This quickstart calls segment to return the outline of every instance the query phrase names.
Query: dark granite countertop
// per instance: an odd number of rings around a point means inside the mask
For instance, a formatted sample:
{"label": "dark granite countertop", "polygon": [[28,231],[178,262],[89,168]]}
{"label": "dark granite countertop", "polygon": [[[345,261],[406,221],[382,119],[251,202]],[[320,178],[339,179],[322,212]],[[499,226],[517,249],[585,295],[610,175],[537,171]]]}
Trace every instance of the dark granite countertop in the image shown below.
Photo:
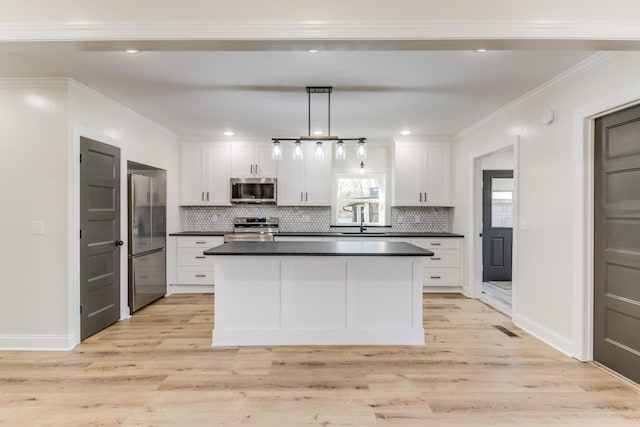
{"label": "dark granite countertop", "polygon": [[[304,236],[313,237],[398,237],[417,238],[421,237],[438,238],[459,238],[464,237],[463,235],[445,232],[377,232],[373,231],[360,233],[356,232],[284,232],[280,231],[276,236],[306,237]],[[169,233],[169,236],[221,236],[232,233],[232,231],[204,231],[200,232],[196,231],[186,231],[184,232]]]}
{"label": "dark granite countertop", "polygon": [[340,242],[251,242],[235,241],[203,251],[205,255],[238,255],[261,256],[433,256],[434,252],[403,242],[368,242],[362,241],[348,242],[344,241]]}
{"label": "dark granite countertop", "polygon": [[202,236],[223,236],[226,234],[230,234],[233,232],[231,231],[224,232],[222,231],[200,231],[202,232],[194,231],[186,231],[184,232],[180,232],[170,233],[169,236],[195,236],[193,237]]}

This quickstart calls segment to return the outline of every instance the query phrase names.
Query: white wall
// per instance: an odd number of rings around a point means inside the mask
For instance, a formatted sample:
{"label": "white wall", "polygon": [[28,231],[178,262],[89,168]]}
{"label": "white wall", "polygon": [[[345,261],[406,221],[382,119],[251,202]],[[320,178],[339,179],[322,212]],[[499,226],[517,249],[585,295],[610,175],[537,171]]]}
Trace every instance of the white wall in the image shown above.
{"label": "white wall", "polygon": [[[528,219],[528,231],[519,230],[517,246],[517,291],[515,305],[519,310],[513,314],[514,321],[553,345],[569,354],[573,353],[579,331],[572,330],[572,321],[578,304],[583,303],[572,299],[572,289],[574,285],[572,276],[574,241],[573,229],[575,196],[573,175],[575,168],[582,164],[583,159],[575,157],[572,145],[577,130],[573,128],[573,113],[584,106],[640,85],[640,53],[621,53],[598,56],[589,66],[581,68],[568,78],[562,79],[537,95],[531,96],[455,137],[452,155],[454,168],[453,181],[455,211],[453,225],[453,232],[469,235],[469,227],[471,158],[479,152],[513,139],[516,132],[521,134],[518,156],[519,174],[519,219]],[[541,116],[546,109],[553,109],[557,116],[551,125],[542,125]],[[467,252],[471,249],[472,239],[466,239]]]}
{"label": "white wall", "polygon": [[[178,230],[179,147],[174,136],[141,116],[79,85],[64,79],[0,79],[0,174],[3,184],[0,188],[0,233],[3,243],[0,247],[0,284],[2,291],[0,302],[0,349],[65,349],[77,343],[79,330],[79,293],[77,257],[79,246],[77,159],[80,135],[121,146],[123,155],[122,183],[126,183],[126,159],[132,160],[166,169],[168,177],[168,232]],[[31,235],[31,221],[45,221],[45,235]],[[126,313],[126,251],[123,251],[123,297]],[[122,207],[122,217],[126,219],[126,201]],[[126,221],[123,221],[124,236],[126,241]]]}
{"label": "white wall", "polygon": [[[20,347],[37,335],[46,342],[42,345],[55,347],[66,342],[67,322],[67,298],[66,287],[68,276],[66,254],[67,230],[67,121],[67,98],[66,83],[61,81],[39,82],[28,80],[1,80],[0,85],[0,195],[0,234],[2,241],[0,248],[0,347]],[[45,221],[45,235],[31,235],[31,221]]]}
{"label": "white wall", "polygon": [[513,158],[514,152],[513,147],[509,147],[504,149],[483,157],[481,160],[482,170],[509,170],[513,169],[514,165]]}

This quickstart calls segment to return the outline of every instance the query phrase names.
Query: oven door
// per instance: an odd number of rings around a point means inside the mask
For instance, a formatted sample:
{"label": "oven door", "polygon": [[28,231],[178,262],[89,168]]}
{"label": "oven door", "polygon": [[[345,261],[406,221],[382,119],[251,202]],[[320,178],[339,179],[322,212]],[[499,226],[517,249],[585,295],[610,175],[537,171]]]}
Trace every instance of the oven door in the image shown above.
{"label": "oven door", "polygon": [[239,241],[273,241],[273,234],[269,233],[235,233],[229,234],[224,235],[224,242]]}

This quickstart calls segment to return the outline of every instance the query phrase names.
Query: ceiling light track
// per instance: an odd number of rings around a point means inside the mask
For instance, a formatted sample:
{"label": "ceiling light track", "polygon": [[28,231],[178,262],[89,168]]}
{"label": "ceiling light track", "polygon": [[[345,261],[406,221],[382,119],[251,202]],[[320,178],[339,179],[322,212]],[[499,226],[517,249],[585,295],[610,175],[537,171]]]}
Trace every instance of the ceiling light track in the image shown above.
{"label": "ceiling light track", "polygon": [[[301,141],[316,141],[315,157],[319,159],[324,157],[324,147],[323,143],[326,141],[337,141],[336,159],[344,160],[346,156],[344,145],[344,141],[358,141],[357,154],[358,159],[362,159],[366,158],[366,149],[365,144],[366,138],[362,137],[356,138],[342,138],[331,135],[331,94],[334,88],[330,86],[309,86],[305,88],[308,95],[308,135],[295,138],[272,138],[273,147],[272,148],[272,159],[281,159],[282,151],[280,141],[294,141],[295,147],[293,157],[297,159],[302,159]],[[327,94],[328,103],[327,135],[312,135],[311,128],[311,94]]]}

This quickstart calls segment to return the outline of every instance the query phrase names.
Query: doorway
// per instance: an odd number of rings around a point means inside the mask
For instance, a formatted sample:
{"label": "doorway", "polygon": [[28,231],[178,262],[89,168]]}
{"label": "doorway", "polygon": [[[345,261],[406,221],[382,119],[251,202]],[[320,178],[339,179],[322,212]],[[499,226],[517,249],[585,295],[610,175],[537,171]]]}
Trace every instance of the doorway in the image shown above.
{"label": "doorway", "polygon": [[471,295],[510,317],[514,311],[515,291],[515,252],[516,230],[512,227],[517,221],[517,156],[518,138],[498,146],[479,153],[472,159],[473,180],[472,209],[473,239],[471,246],[470,261],[471,265],[470,278],[472,284]]}
{"label": "doorway", "polygon": [[639,384],[640,382],[640,278],[640,106],[634,106],[596,119],[594,137],[594,271],[594,296],[593,351],[594,360]]}
{"label": "doorway", "polygon": [[491,305],[510,315],[512,302],[512,238],[513,216],[513,170],[483,170],[482,203],[482,298]]}
{"label": "doorway", "polygon": [[120,239],[120,149],[82,136],[80,142],[80,297],[80,334],[81,341],[119,320],[120,316],[120,250],[123,243]]}

